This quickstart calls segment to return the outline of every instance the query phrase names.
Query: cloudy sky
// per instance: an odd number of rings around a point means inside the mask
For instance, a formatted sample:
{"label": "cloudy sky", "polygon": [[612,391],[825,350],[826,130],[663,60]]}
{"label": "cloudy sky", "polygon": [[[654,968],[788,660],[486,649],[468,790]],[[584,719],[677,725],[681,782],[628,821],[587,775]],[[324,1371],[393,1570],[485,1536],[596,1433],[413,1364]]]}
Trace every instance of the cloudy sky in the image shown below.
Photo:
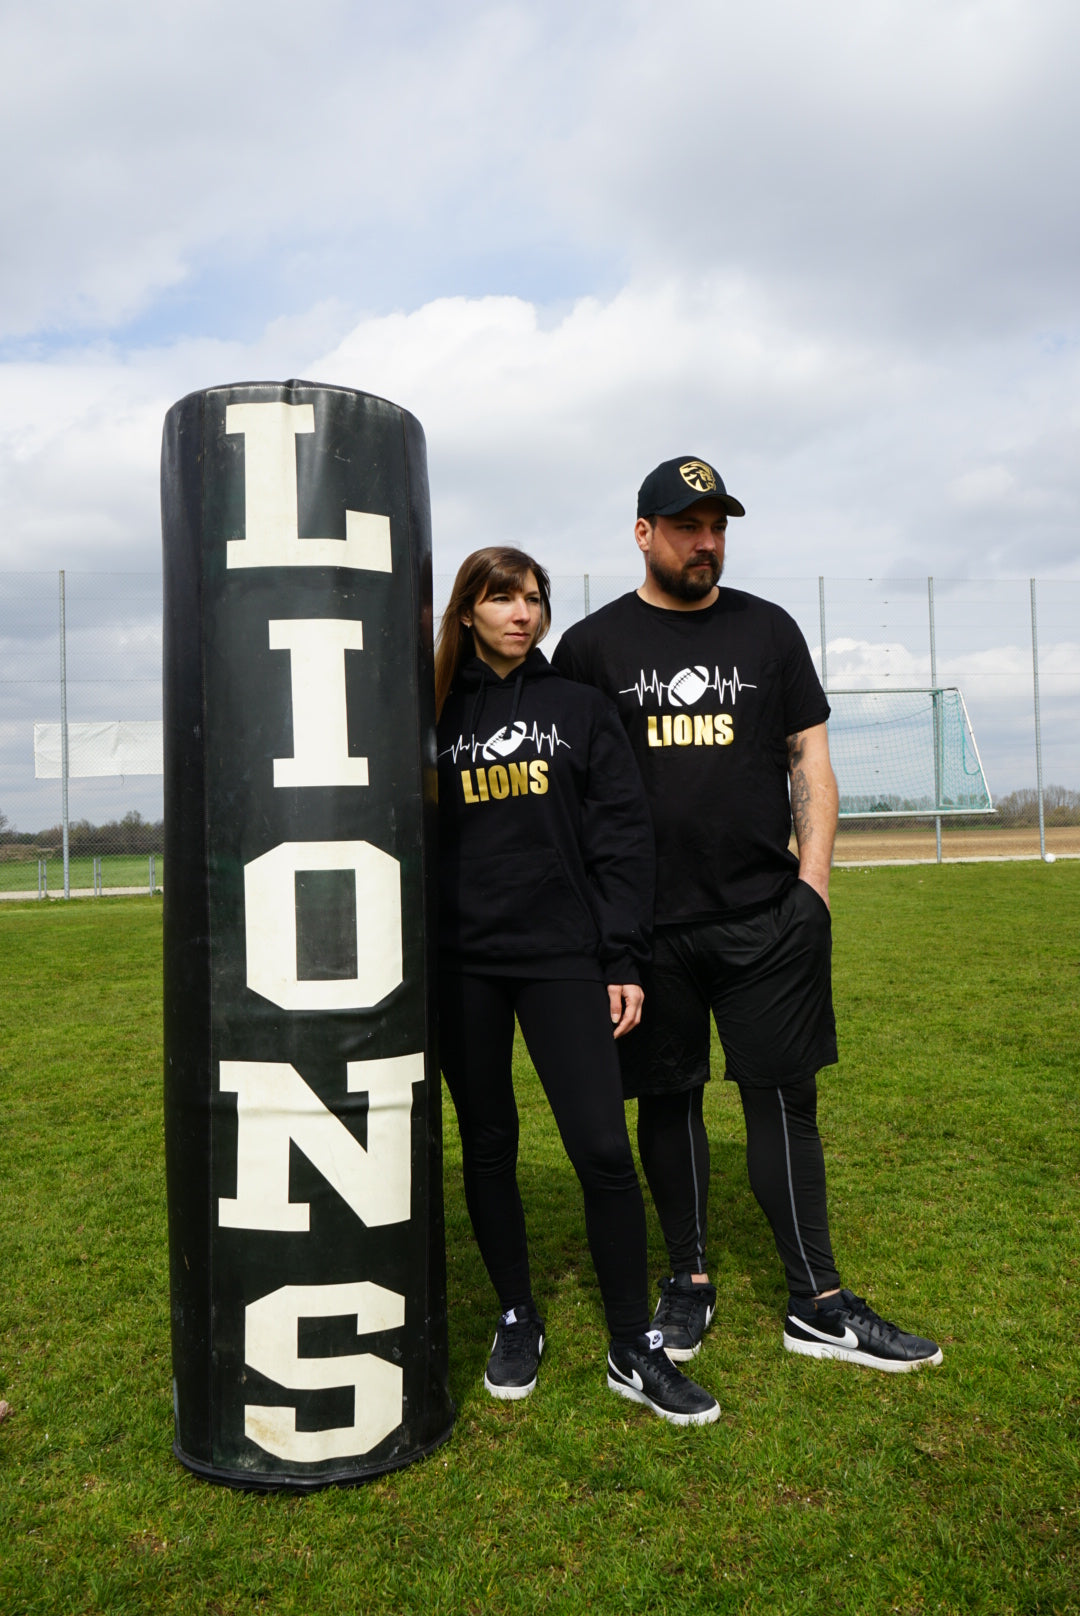
{"label": "cloudy sky", "polygon": [[657,459],[687,451],[713,458],[751,513],[738,538],[756,573],[1080,577],[1078,107],[1079,10],[1067,0],[766,0],[751,6],[718,0],[371,4],[364,0],[169,0],[6,0],[0,34],[4,62],[5,242],[1,271],[0,566],[141,567],[157,562],[156,460],[161,414],[178,395],[215,382],[300,375],[382,392],[418,413],[429,437],[438,567],[446,571],[477,541],[513,535],[535,546],[555,570],[626,568],[635,486]]}
{"label": "cloudy sky", "polygon": [[0,280],[0,568],[151,570],[158,566],[157,470],[161,417],[176,397],[217,382],[298,376],[380,392],[415,411],[428,433],[437,571],[447,573],[475,545],[509,538],[533,548],[554,572],[634,573],[634,494],[657,460],[686,452],[712,459],[749,510],[729,544],[730,578],[1080,578],[1080,327],[1076,72],[1080,11],[1072,0],[723,0],[425,0],[230,0],[5,0],[0,17],[6,194]]}

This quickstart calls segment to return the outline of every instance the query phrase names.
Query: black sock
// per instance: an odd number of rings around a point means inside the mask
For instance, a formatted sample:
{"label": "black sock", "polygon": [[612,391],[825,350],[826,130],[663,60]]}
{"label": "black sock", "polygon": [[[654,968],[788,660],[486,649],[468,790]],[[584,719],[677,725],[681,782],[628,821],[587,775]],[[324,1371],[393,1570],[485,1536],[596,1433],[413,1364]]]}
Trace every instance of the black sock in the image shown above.
{"label": "black sock", "polygon": [[828,1296],[816,1299],[812,1296],[798,1296],[793,1294],[789,1295],[789,1308],[797,1317],[812,1318],[816,1312],[829,1312],[843,1305],[843,1293],[840,1291]]}

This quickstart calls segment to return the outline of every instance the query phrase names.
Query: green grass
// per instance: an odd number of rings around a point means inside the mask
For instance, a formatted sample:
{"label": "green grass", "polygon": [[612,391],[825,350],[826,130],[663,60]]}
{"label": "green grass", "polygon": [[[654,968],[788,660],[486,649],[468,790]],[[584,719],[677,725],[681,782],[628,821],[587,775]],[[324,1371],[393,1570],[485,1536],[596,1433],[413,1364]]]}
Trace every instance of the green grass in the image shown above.
{"label": "green grass", "polygon": [[[149,881],[148,855],[143,854],[101,856],[102,885],[106,888],[130,887],[148,889]],[[36,855],[33,859],[7,860],[0,862],[0,892],[24,891],[36,895],[38,887],[38,863]],[[93,889],[93,856],[73,857],[69,861],[69,882],[72,889]],[[50,857],[47,862],[47,883],[50,896],[63,893],[63,857]],[[155,857],[155,885],[163,885],[164,857],[158,853]]]}
{"label": "green grass", "polygon": [[[605,1390],[600,1304],[584,1241],[579,1197],[534,1078],[522,1062],[523,1185],[549,1342],[538,1392],[525,1404],[495,1404],[480,1386],[496,1308],[470,1238],[449,1107],[447,1181],[452,1390],[460,1412],[453,1440],[428,1460],[380,1481],[301,1499],[241,1495],[196,1481],[173,1461],[160,1093],[160,907],[142,898],[65,905],[5,904],[0,912],[0,1184],[0,1391],[14,1410],[0,1428],[0,1609],[8,1616],[66,1612],[335,1615],[363,1612],[712,1611],[716,1612],[1080,1612],[1080,1354],[1077,1349],[1080,1183],[1077,1082],[1080,865],[844,870],[834,877],[841,1065],[820,1080],[835,1243],[843,1277],[901,1323],[937,1336],[946,1351],[941,1369],[898,1378],[786,1356],[779,1345],[784,1288],[769,1232],[746,1187],[738,1096],[716,1081],[706,1097],[713,1154],[712,1263],[722,1302],[694,1371],[722,1400],[720,1424],[677,1432]],[[664,1266],[653,1224],[652,1272]]]}

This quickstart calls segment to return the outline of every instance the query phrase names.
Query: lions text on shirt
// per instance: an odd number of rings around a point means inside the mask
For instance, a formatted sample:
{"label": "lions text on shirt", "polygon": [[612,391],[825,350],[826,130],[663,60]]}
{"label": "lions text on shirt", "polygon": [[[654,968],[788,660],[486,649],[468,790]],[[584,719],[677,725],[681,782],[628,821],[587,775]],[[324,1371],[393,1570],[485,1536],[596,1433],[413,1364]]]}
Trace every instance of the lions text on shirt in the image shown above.
{"label": "lions text on shirt", "polygon": [[791,828],[786,737],[826,721],[830,711],[801,631],[781,607],[737,590],[721,589],[716,603],[702,610],[678,611],[653,607],[632,592],[576,624],[563,635],[552,660],[561,674],[595,686],[614,700],[634,751],[650,803],[657,842],[656,923],[665,925],[712,917],[769,902],[783,891],[797,872],[797,859],[788,850]]}

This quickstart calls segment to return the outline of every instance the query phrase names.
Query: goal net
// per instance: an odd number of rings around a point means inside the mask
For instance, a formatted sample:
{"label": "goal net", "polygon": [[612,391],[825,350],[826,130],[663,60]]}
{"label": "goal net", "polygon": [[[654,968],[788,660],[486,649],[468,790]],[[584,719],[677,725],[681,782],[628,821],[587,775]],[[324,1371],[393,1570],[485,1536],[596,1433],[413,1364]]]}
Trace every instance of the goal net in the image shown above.
{"label": "goal net", "polygon": [[932,689],[828,691],[832,712],[829,722],[830,751],[839,786],[841,817],[877,817],[993,813],[993,805],[962,693],[955,687]]}

